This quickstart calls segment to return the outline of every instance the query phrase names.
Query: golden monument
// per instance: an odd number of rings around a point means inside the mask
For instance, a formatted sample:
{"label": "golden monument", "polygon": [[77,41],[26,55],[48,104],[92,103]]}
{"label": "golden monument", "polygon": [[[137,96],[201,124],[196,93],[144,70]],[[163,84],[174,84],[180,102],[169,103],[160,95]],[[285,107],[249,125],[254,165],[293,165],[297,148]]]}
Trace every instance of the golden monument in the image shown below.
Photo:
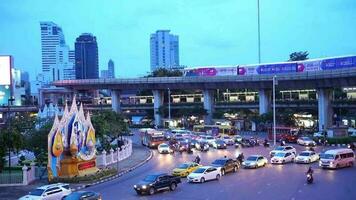
{"label": "golden monument", "polygon": [[61,120],[60,121],[56,115],[51,131],[48,135],[48,177],[50,181],[55,177],[67,177],[82,176],[94,173],[98,171],[96,165],[95,130],[92,125],[89,113],[89,111],[85,117],[82,104],[80,106],[79,111],[77,106],[75,97],[74,97],[69,112],[66,104]]}

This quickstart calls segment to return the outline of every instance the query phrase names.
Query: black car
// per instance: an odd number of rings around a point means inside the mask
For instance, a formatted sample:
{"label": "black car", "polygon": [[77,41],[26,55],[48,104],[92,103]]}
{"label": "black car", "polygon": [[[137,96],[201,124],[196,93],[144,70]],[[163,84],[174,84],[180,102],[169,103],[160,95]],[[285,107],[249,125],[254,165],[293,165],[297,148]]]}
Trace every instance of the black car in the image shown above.
{"label": "black car", "polygon": [[204,141],[200,141],[195,144],[195,149],[201,151],[208,151],[209,149],[210,148],[208,143]]}
{"label": "black car", "polygon": [[218,139],[216,139],[212,144],[213,147],[217,149],[226,149],[227,147],[226,142],[225,144],[224,140]]}
{"label": "black car", "polygon": [[169,190],[174,191],[179,183],[181,183],[181,179],[178,177],[166,174],[167,173],[157,173],[159,174],[154,174],[146,176],[144,179],[134,186],[135,191],[140,195],[144,193],[149,193],[147,194],[152,195],[158,191],[165,190]]}
{"label": "black car", "polygon": [[239,170],[240,165],[237,161],[230,158],[221,158],[223,159],[218,159],[213,162],[212,163],[211,165],[215,167],[220,168],[222,176],[223,175],[225,175],[225,173],[232,172],[237,172],[238,168]]}
{"label": "black car", "polygon": [[238,143],[243,147],[251,147],[256,146],[256,144],[255,140],[251,139],[242,138],[242,140]]}
{"label": "black car", "polygon": [[95,192],[89,191],[76,191],[78,192],[74,192],[63,198],[65,200],[102,200],[102,198],[100,194]]}

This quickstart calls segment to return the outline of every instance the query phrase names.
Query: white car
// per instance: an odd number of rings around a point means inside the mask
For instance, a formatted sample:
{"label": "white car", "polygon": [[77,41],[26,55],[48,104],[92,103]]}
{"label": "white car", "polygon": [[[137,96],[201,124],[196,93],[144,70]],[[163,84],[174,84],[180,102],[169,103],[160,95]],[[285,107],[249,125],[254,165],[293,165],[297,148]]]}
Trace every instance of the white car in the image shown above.
{"label": "white car", "polygon": [[234,136],[234,141],[237,142],[241,142],[243,138],[241,137],[243,136],[237,135]]}
{"label": "white car", "polygon": [[158,147],[158,151],[160,154],[167,153],[172,153],[173,151],[169,146],[168,144],[164,143],[160,144]]}
{"label": "white car", "polygon": [[202,135],[200,141],[204,141],[207,142],[211,147],[213,144],[213,143],[215,140],[213,136],[205,135],[203,137]]}
{"label": "white car", "polygon": [[316,161],[319,160],[319,155],[313,151],[303,151],[295,158],[295,162],[298,163],[311,163]]}
{"label": "white car", "polygon": [[276,153],[271,159],[271,163],[274,164],[282,164],[290,162],[294,162],[295,158],[295,154],[294,154],[290,152],[278,152],[280,153]]}
{"label": "white car", "polygon": [[221,171],[216,168],[217,167],[207,166],[203,166],[205,167],[200,167],[191,173],[187,176],[187,181],[190,182],[197,182],[204,183],[205,181],[212,180],[219,180],[221,177]]}
{"label": "white car", "polygon": [[242,161],[242,165],[245,167],[243,168],[256,168],[265,166],[268,162],[267,158],[263,157],[265,156],[259,155],[251,155],[253,156],[249,156],[243,163]]}
{"label": "white car", "polygon": [[72,193],[72,191],[69,187],[69,184],[57,183],[56,184],[52,184],[39,187],[32,191],[27,195],[26,195],[22,197],[18,199],[20,200],[56,200],[61,199],[66,196]]}
{"label": "white car", "polygon": [[297,144],[307,146],[316,146],[316,142],[311,139],[312,138],[306,137],[301,137],[297,139]]}
{"label": "white car", "polygon": [[296,154],[296,149],[292,146],[279,146],[277,147],[273,150],[270,152],[270,156],[272,157],[276,154],[278,153],[282,153],[289,152],[294,154],[295,156]]}
{"label": "white car", "polygon": [[224,140],[224,142],[228,145],[233,145],[234,143],[234,139],[229,136],[225,135],[226,136],[222,136],[220,139]]}

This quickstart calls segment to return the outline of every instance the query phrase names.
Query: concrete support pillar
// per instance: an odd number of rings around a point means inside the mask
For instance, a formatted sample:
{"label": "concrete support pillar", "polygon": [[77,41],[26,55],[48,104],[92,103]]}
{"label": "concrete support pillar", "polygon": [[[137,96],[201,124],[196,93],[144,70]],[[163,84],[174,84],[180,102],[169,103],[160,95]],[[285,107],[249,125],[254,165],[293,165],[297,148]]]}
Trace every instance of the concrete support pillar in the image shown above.
{"label": "concrete support pillar", "polygon": [[323,131],[330,127],[332,123],[333,109],[332,111],[331,102],[331,90],[325,89],[319,89],[317,90],[318,100],[318,115],[319,127],[319,131]]}
{"label": "concrete support pillar", "polygon": [[271,106],[270,107],[271,101],[271,91],[265,89],[261,89],[260,91],[259,89],[259,114],[261,115],[268,112],[269,111]]}
{"label": "concrete support pillar", "polygon": [[206,125],[210,125],[213,124],[213,120],[214,104],[214,91],[212,90],[205,90],[203,91],[204,103],[204,109],[207,110],[207,115],[205,117],[204,122]]}
{"label": "concrete support pillar", "polygon": [[117,112],[117,113],[121,112],[121,108],[120,95],[120,91],[116,90],[112,90],[111,93],[112,107],[113,111]]}
{"label": "concrete support pillar", "polygon": [[163,91],[159,90],[153,90],[154,106],[154,113],[155,125],[158,126],[162,126],[162,117],[160,113],[159,114],[159,109],[163,104]]}

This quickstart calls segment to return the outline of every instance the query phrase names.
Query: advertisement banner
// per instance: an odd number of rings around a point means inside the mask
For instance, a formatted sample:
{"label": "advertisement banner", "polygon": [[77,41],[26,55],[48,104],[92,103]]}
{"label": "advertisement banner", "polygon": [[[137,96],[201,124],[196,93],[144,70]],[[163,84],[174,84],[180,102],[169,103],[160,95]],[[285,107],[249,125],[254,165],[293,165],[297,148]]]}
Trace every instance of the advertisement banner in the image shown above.
{"label": "advertisement banner", "polygon": [[285,73],[289,73],[296,72],[297,70],[297,64],[295,63],[280,63],[276,64],[273,64],[259,65],[257,69],[258,74],[272,74]]}
{"label": "advertisement banner", "polygon": [[11,56],[0,56],[0,85],[10,85],[11,83]]}
{"label": "advertisement banner", "polygon": [[312,60],[310,61],[301,61],[297,63],[297,72],[301,72],[314,71],[320,71],[321,69],[321,60]]}
{"label": "advertisement banner", "polygon": [[8,99],[10,98],[11,94],[11,90],[10,86],[6,85],[7,86],[1,85],[0,86],[0,104],[1,106],[8,105]]}
{"label": "advertisement banner", "polygon": [[345,68],[356,67],[356,56],[350,56],[346,57],[334,58],[326,59],[321,61],[321,69],[324,70],[328,70]]}
{"label": "advertisement banner", "polygon": [[257,69],[258,65],[240,65],[238,68],[238,75],[258,75]]}
{"label": "advertisement banner", "polygon": [[235,76],[238,74],[237,67],[201,67],[203,68],[189,69],[184,70],[185,77],[186,76]]}

